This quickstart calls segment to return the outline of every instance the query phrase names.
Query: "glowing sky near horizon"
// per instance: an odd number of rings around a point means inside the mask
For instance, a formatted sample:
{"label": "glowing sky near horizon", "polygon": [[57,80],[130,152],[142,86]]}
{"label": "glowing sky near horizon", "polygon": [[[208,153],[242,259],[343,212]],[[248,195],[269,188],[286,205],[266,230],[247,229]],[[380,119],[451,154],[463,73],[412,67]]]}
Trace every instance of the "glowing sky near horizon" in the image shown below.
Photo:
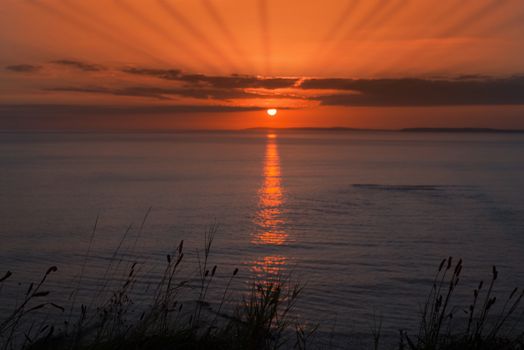
{"label": "glowing sky near horizon", "polygon": [[[85,2],[70,0],[5,0],[0,11],[0,129],[96,128],[216,128],[334,126],[382,128],[413,127],[479,127],[524,128],[524,3],[519,0],[438,1],[380,0],[283,1],[269,0],[157,0],[148,2],[128,0],[96,0]],[[279,108],[278,118],[267,118],[267,108]]]}

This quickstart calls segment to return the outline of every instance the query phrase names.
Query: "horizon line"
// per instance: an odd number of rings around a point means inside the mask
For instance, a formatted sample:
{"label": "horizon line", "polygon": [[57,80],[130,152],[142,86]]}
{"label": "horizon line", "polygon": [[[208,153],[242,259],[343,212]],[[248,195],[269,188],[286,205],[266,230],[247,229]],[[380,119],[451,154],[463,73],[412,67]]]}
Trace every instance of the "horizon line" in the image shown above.
{"label": "horizon line", "polygon": [[7,134],[41,133],[44,134],[63,133],[86,134],[98,133],[102,134],[119,133],[125,134],[138,133],[166,134],[173,133],[194,133],[217,132],[251,132],[274,131],[308,131],[331,132],[399,132],[422,133],[518,133],[524,133],[524,129],[508,129],[480,127],[419,127],[397,128],[360,128],[350,127],[333,126],[329,127],[255,127],[236,129],[202,129],[198,128],[148,129],[126,129],[122,128],[114,129],[0,129],[0,133]]}

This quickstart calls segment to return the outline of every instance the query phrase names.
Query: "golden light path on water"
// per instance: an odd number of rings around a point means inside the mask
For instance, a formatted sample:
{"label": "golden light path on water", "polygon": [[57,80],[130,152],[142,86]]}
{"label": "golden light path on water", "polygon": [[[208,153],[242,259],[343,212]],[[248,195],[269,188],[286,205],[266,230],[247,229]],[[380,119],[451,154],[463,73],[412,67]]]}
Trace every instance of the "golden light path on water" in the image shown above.
{"label": "golden light path on water", "polygon": [[[256,245],[277,247],[283,245],[287,242],[289,237],[284,228],[285,221],[283,213],[283,205],[285,201],[285,195],[281,181],[281,176],[280,157],[278,151],[277,138],[275,134],[268,134],[267,139],[263,171],[263,182],[258,192],[258,209],[254,219],[254,222],[257,228],[252,238],[252,243]],[[277,277],[285,268],[287,257],[276,254],[274,255],[267,255],[260,258],[253,262],[252,269],[258,277],[271,279]]]}

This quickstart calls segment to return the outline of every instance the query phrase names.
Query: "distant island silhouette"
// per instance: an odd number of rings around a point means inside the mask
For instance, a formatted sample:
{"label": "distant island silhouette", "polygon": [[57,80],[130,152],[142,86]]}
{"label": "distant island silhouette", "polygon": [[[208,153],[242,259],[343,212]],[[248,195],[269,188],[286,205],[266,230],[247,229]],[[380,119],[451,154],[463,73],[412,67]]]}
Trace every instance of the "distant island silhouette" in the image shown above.
{"label": "distant island silhouette", "polygon": [[398,130],[404,132],[429,132],[458,133],[456,132],[463,133],[523,133],[524,129],[506,129],[484,128],[405,128]]}
{"label": "distant island silhouette", "polygon": [[412,128],[390,129],[377,129],[361,128],[339,127],[302,127],[280,128],[270,128],[261,127],[257,128],[249,128],[243,130],[252,131],[268,131],[272,130],[287,131],[344,131],[387,132],[423,132],[446,133],[524,133],[524,129],[507,129],[485,128],[471,128],[467,127],[461,128]]}

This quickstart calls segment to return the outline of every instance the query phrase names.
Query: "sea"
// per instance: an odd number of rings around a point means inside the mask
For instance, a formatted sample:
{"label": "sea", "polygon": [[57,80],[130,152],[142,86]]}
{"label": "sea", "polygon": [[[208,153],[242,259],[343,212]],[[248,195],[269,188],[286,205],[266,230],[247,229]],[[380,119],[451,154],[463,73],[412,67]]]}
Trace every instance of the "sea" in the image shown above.
{"label": "sea", "polygon": [[[169,256],[174,257],[182,239],[187,278],[198,287],[198,277],[204,261],[208,270],[216,266],[209,296],[211,307],[225,294],[228,301],[244,298],[251,283],[298,283],[302,289],[293,312],[298,320],[314,328],[319,339],[336,347],[351,344],[365,348],[373,331],[379,331],[394,344],[401,329],[416,337],[423,306],[442,258],[462,259],[463,267],[453,306],[456,310],[466,310],[480,281],[489,282],[494,264],[498,272],[495,290],[501,301],[516,287],[524,287],[524,133],[351,131],[345,130],[262,130],[134,133],[39,132],[0,133],[0,277],[10,270],[10,284],[0,289],[0,314],[6,315],[21,301],[29,283],[39,281],[50,265],[59,268],[45,280],[49,300],[64,305],[71,303],[70,289],[80,290],[73,298],[76,303],[90,304],[108,279],[119,281],[116,267],[137,263],[144,278],[152,283],[160,276]],[[137,288],[134,304],[138,308],[151,292],[148,288]],[[211,236],[213,240],[206,262],[205,246]]]}

